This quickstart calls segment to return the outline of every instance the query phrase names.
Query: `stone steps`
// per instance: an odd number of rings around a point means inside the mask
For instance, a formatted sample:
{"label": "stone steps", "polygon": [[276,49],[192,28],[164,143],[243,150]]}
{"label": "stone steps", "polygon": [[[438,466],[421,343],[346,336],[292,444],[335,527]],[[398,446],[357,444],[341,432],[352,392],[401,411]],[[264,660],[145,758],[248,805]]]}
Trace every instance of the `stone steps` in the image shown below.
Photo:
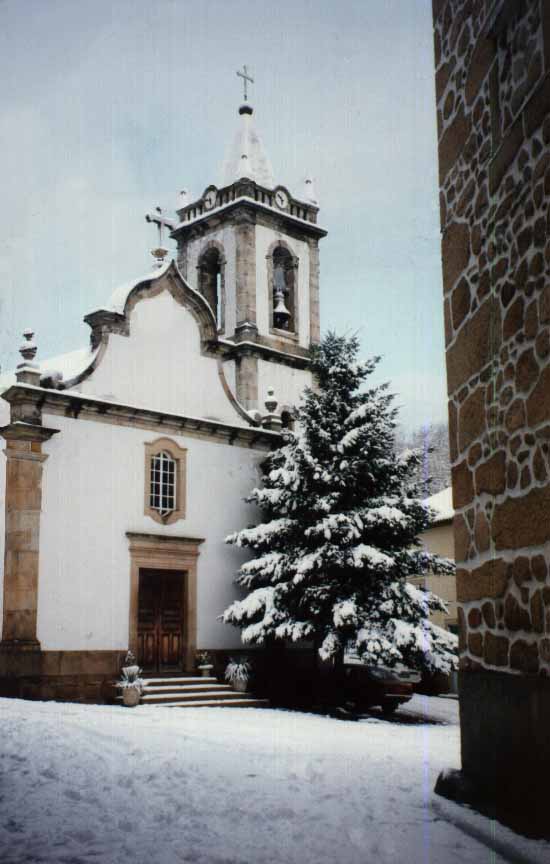
{"label": "stone steps", "polygon": [[206,707],[229,708],[241,707],[252,708],[266,708],[270,706],[268,700],[257,699],[253,697],[245,698],[246,694],[234,694],[237,698],[220,701],[216,699],[203,699],[195,701],[183,702],[167,702],[161,703],[155,706],[156,707],[184,708],[193,707]]}
{"label": "stone steps", "polygon": [[[143,687],[140,704],[167,707],[251,707],[262,708],[268,706],[268,701],[256,698],[247,692],[240,692],[233,690],[231,686],[219,683],[215,677],[199,677],[191,675],[182,675],[175,677],[143,678]],[[120,696],[117,701],[122,701]]]}

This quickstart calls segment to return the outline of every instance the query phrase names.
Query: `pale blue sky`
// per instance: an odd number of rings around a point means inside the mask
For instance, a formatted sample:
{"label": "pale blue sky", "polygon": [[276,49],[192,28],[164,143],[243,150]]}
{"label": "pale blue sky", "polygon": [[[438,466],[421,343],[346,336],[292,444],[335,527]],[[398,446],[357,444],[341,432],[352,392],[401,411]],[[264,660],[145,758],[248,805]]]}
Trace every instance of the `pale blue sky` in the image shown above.
{"label": "pale blue sky", "polygon": [[295,190],[307,171],[314,175],[321,205],[320,222],[330,233],[321,246],[321,312],[323,329],[359,331],[364,354],[383,354],[377,378],[391,381],[403,407],[402,422],[412,426],[446,417],[431,15],[431,0],[282,0],[276,4],[251,0],[5,0],[0,5],[0,74],[4,90],[0,116],[3,203],[0,230],[0,362],[4,370],[15,364],[22,328],[35,327],[41,358],[85,345],[89,332],[81,317],[107,300],[114,286],[148,271],[154,236],[143,215],[155,205],[172,210],[181,187],[198,197],[210,182],[217,183],[225,151],[236,129],[242,90],[234,71],[246,62],[256,80],[251,96],[258,127],[272,161],[276,180]]}

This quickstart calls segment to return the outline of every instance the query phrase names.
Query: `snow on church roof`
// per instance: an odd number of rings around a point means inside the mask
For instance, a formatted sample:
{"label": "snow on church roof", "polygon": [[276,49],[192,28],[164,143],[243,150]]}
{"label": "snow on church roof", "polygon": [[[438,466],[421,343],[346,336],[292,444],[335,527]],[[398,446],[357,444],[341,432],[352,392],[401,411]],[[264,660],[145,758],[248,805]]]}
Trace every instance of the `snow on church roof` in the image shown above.
{"label": "snow on church roof", "polygon": [[[96,352],[88,346],[54,357],[36,361],[42,374],[57,372],[61,374],[63,380],[69,380],[75,377],[87,367],[91,361]],[[15,370],[9,370],[0,376],[0,393],[16,383]]]}
{"label": "snow on church roof", "polygon": [[[42,374],[59,372],[64,383],[76,377],[89,366],[97,350],[88,346],[53,357],[36,361]],[[164,274],[170,266],[172,260],[168,260],[161,269],[157,267],[152,271],[141,277],[133,280],[115,288],[107,305],[92,311],[108,311],[123,314],[127,298],[133,289],[138,285],[153,278],[158,278]],[[16,383],[15,370],[9,370],[0,375],[0,393]]]}
{"label": "snow on church roof", "polygon": [[163,275],[169,268],[172,262],[170,257],[161,268],[156,267],[151,271],[140,278],[134,279],[115,288],[106,306],[100,307],[95,311],[108,311],[123,314],[128,297],[132,290],[141,283],[153,279],[157,279]]}
{"label": "snow on church roof", "polygon": [[436,524],[452,520],[454,516],[454,511],[452,497],[452,486],[450,486],[424,500],[424,503],[430,506],[437,514],[434,523]]}
{"label": "snow on church roof", "polygon": [[253,108],[247,104],[243,104],[239,109],[240,125],[223,166],[223,185],[230,185],[240,178],[248,178],[269,189],[274,189],[274,178],[271,164],[252,118]]}

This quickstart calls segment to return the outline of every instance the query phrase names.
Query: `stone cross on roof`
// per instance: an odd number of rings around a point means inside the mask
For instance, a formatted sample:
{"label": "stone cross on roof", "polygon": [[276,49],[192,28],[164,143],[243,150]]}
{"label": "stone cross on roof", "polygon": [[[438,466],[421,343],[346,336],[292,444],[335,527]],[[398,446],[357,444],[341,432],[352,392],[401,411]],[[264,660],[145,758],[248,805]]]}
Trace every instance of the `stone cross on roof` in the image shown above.
{"label": "stone cross on roof", "polygon": [[244,101],[247,102],[247,86],[248,82],[254,83],[254,79],[248,74],[247,66],[243,64],[243,72],[237,70],[236,74],[243,79],[244,93]]}
{"label": "stone cross on roof", "polygon": [[171,220],[163,216],[162,210],[160,207],[156,207],[154,212],[150,213],[145,216],[147,222],[156,224],[158,229],[158,247],[151,252],[159,267],[162,266],[162,263],[169,250],[163,246],[163,229],[167,228],[171,230],[174,228],[174,222]]}

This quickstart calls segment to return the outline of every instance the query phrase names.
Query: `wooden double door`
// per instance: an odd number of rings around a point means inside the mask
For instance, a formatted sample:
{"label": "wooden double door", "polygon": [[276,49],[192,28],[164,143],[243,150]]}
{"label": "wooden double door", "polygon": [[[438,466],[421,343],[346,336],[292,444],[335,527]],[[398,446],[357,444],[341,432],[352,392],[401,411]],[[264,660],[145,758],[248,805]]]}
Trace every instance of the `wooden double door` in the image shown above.
{"label": "wooden double door", "polygon": [[138,611],[138,663],[146,673],[161,673],[181,671],[183,666],[185,644],[184,621],[184,584],[185,574],[179,571],[165,570],[139,569]]}

